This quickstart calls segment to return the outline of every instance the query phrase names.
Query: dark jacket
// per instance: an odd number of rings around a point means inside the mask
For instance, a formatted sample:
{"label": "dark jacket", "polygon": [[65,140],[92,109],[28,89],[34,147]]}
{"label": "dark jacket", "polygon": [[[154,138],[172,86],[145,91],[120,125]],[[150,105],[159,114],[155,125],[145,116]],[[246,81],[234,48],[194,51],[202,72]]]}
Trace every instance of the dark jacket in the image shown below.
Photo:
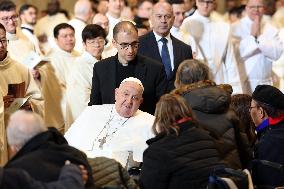
{"label": "dark jacket", "polygon": [[[169,78],[169,82],[168,89],[169,91],[173,89],[174,89],[174,82],[176,74],[177,69],[180,63],[184,60],[188,59],[192,59],[192,50],[190,46],[172,36],[171,37],[173,46],[174,64],[174,68],[172,76]],[[158,61],[162,65],[162,61],[157,42],[155,37],[153,31],[150,32],[140,37],[139,39],[140,45],[139,43],[138,53],[145,56],[152,58],[152,59]]]}
{"label": "dark jacket", "polygon": [[[135,65],[135,70],[134,77],[138,78],[142,83],[144,87],[143,101],[140,107],[141,110],[153,114],[155,110],[155,105],[161,96],[166,92],[167,86],[166,74],[162,65],[144,56],[136,55],[138,56],[134,59]],[[92,88],[90,98],[89,106],[94,105],[109,104],[113,104],[115,101],[116,76],[116,68],[118,59],[116,55],[100,61],[95,64],[93,69]]]}
{"label": "dark jacket", "polygon": [[63,167],[61,171],[60,175],[57,181],[52,182],[48,183],[41,182],[34,179],[25,171],[21,169],[17,169],[11,168],[6,169],[0,168],[0,188],[3,189],[21,189],[19,188],[28,189],[83,189],[85,188],[83,182],[81,173],[79,169],[76,165],[71,164]]}
{"label": "dark jacket", "polygon": [[206,188],[209,175],[213,168],[220,165],[219,155],[212,137],[210,136],[208,132],[201,128],[198,128],[196,124],[190,121],[179,124],[178,125],[180,129],[180,134],[172,133],[168,135],[162,134],[157,135],[156,137],[147,141],[149,146],[145,151],[143,155],[143,163],[140,181],[141,188],[150,189],[161,189],[165,188],[174,189],[199,189]]}
{"label": "dark jacket", "polygon": [[[282,164],[284,167],[284,120],[274,125],[269,126],[260,132],[258,132],[258,140],[255,147],[255,158],[261,160],[268,160],[268,161]],[[284,170],[282,166],[282,171],[275,168],[269,167],[264,165],[256,164],[253,170],[253,180],[254,184],[259,185],[265,185],[277,187],[278,186],[284,186]]]}
{"label": "dark jacket", "polygon": [[85,154],[75,148],[69,146],[67,142],[63,136],[54,128],[49,128],[49,130],[45,132],[39,134],[34,137],[27,142],[17,153],[5,166],[5,168],[19,168],[24,170],[28,172],[30,176],[39,181],[48,182],[55,181],[58,179],[61,169],[64,165],[66,160],[68,160],[72,163],[79,165],[84,165],[88,172],[89,177],[87,182],[87,186],[92,186],[93,182],[92,171]]}
{"label": "dark jacket", "polygon": [[96,186],[102,188],[108,188],[106,187],[113,188],[121,188],[134,189],[138,188],[135,182],[128,174],[126,170],[127,169],[124,169],[120,163],[113,159],[111,159],[104,157],[97,157],[92,159],[88,159],[89,163],[93,169],[94,170],[93,175],[95,179],[94,181]]}
{"label": "dark jacket", "polygon": [[[227,166],[236,169],[242,168],[239,155],[241,151],[242,158],[248,159],[249,153],[249,148],[248,141],[240,141],[241,139],[239,129],[239,121],[237,117],[233,111],[229,110],[230,98],[230,93],[222,87],[217,87],[215,83],[208,81],[207,81],[189,85],[180,91],[179,92],[186,100],[192,108],[194,115],[200,124],[214,135],[220,147],[219,150],[222,156],[222,159]],[[243,150],[244,147],[247,150]]]}

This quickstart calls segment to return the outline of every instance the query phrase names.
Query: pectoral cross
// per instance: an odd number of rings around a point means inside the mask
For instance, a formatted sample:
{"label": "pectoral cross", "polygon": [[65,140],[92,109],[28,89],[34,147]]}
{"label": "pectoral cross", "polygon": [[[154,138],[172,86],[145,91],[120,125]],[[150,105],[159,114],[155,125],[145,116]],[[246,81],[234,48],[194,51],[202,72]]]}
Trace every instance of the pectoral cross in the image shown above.
{"label": "pectoral cross", "polygon": [[104,137],[103,138],[98,140],[100,142],[99,147],[102,151],[103,147],[103,146],[106,142],[106,136]]}

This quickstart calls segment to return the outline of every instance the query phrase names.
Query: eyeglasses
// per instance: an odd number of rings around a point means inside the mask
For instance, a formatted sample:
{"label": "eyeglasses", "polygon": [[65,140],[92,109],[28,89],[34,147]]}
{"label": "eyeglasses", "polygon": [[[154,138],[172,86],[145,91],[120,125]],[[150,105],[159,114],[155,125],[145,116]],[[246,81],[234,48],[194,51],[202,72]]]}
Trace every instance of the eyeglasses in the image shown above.
{"label": "eyeglasses", "polygon": [[8,42],[8,40],[6,39],[0,39],[0,43],[3,45],[6,45]]}
{"label": "eyeglasses", "polygon": [[137,41],[135,41],[131,43],[121,43],[115,42],[122,47],[121,48],[121,49],[126,50],[129,48],[130,45],[132,47],[130,48],[137,49],[139,45],[139,42]]}
{"label": "eyeglasses", "polygon": [[207,4],[210,5],[208,4],[212,5],[214,2],[214,0],[198,0],[199,3],[203,4]]}
{"label": "eyeglasses", "polygon": [[247,7],[250,9],[256,10],[260,9],[263,9],[265,7],[262,5],[254,5],[256,6],[252,5]]}
{"label": "eyeglasses", "polygon": [[1,18],[2,21],[6,23],[8,23],[11,19],[14,23],[15,22],[18,20],[18,15],[14,15],[10,17],[5,17]]}
{"label": "eyeglasses", "polygon": [[86,43],[92,46],[99,45],[99,46],[107,44],[105,43],[107,42],[103,39],[100,39],[96,40],[86,41]]}

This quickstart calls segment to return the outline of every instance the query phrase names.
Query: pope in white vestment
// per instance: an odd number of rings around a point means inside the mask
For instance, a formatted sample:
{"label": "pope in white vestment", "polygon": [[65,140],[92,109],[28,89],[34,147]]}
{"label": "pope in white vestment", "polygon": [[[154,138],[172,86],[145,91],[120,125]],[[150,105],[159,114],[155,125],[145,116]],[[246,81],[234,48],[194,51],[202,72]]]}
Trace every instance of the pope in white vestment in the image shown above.
{"label": "pope in white vestment", "polygon": [[181,26],[181,30],[189,33],[195,40],[200,51],[198,53],[196,59],[198,59],[205,63],[209,66],[212,79],[219,84],[230,84],[233,88],[233,93],[242,93],[241,81],[240,78],[237,64],[234,52],[233,44],[231,40],[231,34],[230,25],[224,22],[213,21],[210,16],[207,17],[200,14],[198,9],[192,16],[186,18]]}
{"label": "pope in white vestment", "polygon": [[67,81],[67,86],[66,93],[67,97],[66,118],[66,128],[67,130],[74,121],[83,111],[88,105],[88,103],[90,100],[90,96],[91,92],[92,84],[93,69],[94,65],[98,60],[88,52],[84,51],[82,55],[75,60],[74,65],[71,70]]}
{"label": "pope in white vestment", "polygon": [[241,76],[243,84],[243,89],[245,93],[251,94],[254,90],[257,85],[266,84],[271,85],[273,84],[272,77],[272,62],[278,59],[282,55],[283,47],[281,41],[279,37],[279,31],[275,27],[268,23],[264,24],[261,24],[261,33],[257,39],[251,35],[251,29],[253,22],[248,16],[246,16],[233,26],[233,32],[239,52],[239,63],[241,72]]}
{"label": "pope in white vestment", "polygon": [[[154,136],[151,130],[154,120],[154,116],[139,110],[130,118],[125,118],[119,115],[116,111],[113,104],[105,104],[103,105],[96,105],[87,107],[66,133],[65,137],[70,145],[79,149],[86,153],[89,158],[104,156],[115,159],[124,165],[126,165],[126,161],[128,157],[128,152],[133,152],[133,161],[142,162],[143,154],[144,151],[147,147],[146,141]],[[107,139],[102,150],[100,148],[100,141],[108,128],[111,133],[116,132]],[[103,128],[107,126],[107,129]]]}
{"label": "pope in white vestment", "polygon": [[140,80],[131,77],[123,80],[120,85],[115,91],[115,104],[96,105],[87,107],[74,123],[72,125],[65,134],[66,139],[70,145],[75,147],[86,153],[89,158],[91,158],[103,156],[116,159],[118,161],[124,166],[127,164],[127,160],[133,155],[133,160],[137,162],[142,162],[143,153],[147,146],[146,141],[154,136],[154,134],[151,128],[154,122],[154,116],[139,110],[138,109],[143,100],[142,96],[144,88]]}

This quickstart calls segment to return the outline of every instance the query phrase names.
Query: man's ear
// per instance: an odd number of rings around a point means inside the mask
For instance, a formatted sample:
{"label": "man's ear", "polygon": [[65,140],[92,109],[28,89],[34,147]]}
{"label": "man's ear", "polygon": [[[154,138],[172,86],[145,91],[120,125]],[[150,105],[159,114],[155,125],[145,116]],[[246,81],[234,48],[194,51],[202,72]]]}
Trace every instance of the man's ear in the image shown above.
{"label": "man's ear", "polygon": [[265,111],[262,107],[259,107],[259,111],[261,112],[259,112],[261,116],[261,119],[265,119],[263,118],[267,117],[267,115]]}

